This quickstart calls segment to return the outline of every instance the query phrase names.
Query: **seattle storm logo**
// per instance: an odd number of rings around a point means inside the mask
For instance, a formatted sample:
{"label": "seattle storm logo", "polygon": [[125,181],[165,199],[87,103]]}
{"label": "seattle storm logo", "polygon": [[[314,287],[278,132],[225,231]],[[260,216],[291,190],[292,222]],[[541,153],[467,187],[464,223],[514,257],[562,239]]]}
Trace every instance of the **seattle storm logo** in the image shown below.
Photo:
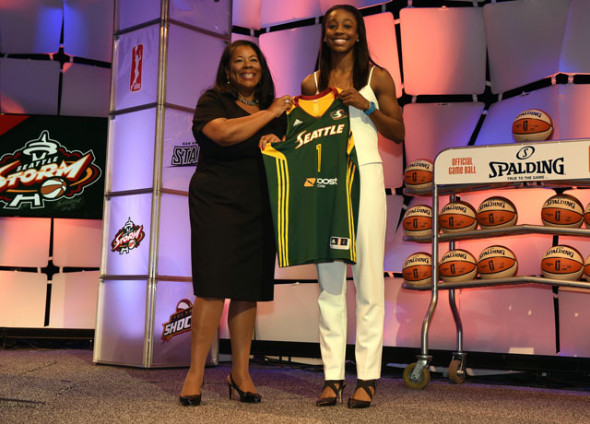
{"label": "seattle storm logo", "polygon": [[102,173],[101,169],[95,164],[95,156],[91,150],[85,153],[77,151],[69,151],[56,140],[51,139],[48,130],[43,130],[38,138],[28,141],[23,148],[0,158],[0,201],[9,209],[18,209],[24,204],[30,205],[31,209],[42,209],[47,201],[54,201],[64,198],[72,198],[82,194],[85,188],[98,180]]}
{"label": "seattle storm logo", "polygon": [[111,243],[111,251],[115,252],[116,250],[120,254],[128,254],[130,250],[134,249],[139,247],[140,243],[145,237],[145,233],[143,229],[143,225],[137,225],[129,218],[123,228],[119,229]]}

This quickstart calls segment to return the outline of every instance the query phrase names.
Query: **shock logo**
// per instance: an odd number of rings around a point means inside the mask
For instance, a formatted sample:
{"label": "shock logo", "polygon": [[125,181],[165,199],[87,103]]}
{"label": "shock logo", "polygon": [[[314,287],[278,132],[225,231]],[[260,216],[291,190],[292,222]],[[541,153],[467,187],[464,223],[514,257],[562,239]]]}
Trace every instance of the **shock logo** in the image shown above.
{"label": "shock logo", "polygon": [[123,228],[119,229],[111,243],[112,251],[121,254],[128,254],[130,250],[137,248],[145,237],[145,233],[143,230],[143,225],[137,225],[129,218]]}
{"label": "shock logo", "polygon": [[95,157],[92,150],[85,153],[77,151],[69,151],[56,140],[51,139],[48,131],[44,130],[37,139],[29,140],[23,148],[0,157],[0,201],[5,204],[5,208],[18,209],[24,204],[29,204],[32,209],[39,209],[44,207],[46,201],[54,201],[64,198],[72,198],[82,194],[85,188],[97,181],[103,172],[95,163]]}
{"label": "shock logo", "polygon": [[163,326],[163,332],[161,338],[163,343],[170,341],[173,337],[191,330],[192,303],[186,299],[181,299],[176,306],[176,312],[171,315],[169,321],[162,324]]}

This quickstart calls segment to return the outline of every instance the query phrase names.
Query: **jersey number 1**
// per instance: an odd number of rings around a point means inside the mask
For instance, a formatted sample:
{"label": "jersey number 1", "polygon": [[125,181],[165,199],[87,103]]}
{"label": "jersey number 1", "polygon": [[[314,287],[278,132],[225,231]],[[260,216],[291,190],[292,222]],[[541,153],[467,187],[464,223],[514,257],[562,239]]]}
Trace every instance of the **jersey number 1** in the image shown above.
{"label": "jersey number 1", "polygon": [[321,169],[321,149],[322,145],[317,143],[316,148],[318,155],[318,165],[317,172],[320,173]]}

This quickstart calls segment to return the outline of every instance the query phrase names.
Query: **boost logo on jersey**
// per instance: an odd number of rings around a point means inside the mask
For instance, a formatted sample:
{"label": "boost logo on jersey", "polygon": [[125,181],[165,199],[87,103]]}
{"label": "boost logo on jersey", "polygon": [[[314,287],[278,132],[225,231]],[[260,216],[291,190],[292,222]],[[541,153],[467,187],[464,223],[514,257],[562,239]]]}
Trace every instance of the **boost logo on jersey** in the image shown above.
{"label": "boost logo on jersey", "polygon": [[304,183],[304,187],[312,187],[323,188],[327,186],[336,186],[338,183],[338,178],[306,178],[305,182]]}

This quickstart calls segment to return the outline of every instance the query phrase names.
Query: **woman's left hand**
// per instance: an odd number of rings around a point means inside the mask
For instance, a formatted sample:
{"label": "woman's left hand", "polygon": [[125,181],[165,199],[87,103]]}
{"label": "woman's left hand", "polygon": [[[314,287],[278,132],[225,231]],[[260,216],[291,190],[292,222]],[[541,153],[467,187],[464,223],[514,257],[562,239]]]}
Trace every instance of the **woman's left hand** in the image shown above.
{"label": "woman's left hand", "polygon": [[261,150],[264,150],[266,145],[269,143],[273,143],[282,141],[286,141],[285,140],[284,136],[282,140],[274,134],[270,133],[272,134],[266,134],[261,137],[259,142],[259,146]]}
{"label": "woman's left hand", "polygon": [[350,88],[341,91],[339,95],[345,105],[354,107],[363,111],[368,109],[370,106],[370,102],[355,89],[354,88]]}

